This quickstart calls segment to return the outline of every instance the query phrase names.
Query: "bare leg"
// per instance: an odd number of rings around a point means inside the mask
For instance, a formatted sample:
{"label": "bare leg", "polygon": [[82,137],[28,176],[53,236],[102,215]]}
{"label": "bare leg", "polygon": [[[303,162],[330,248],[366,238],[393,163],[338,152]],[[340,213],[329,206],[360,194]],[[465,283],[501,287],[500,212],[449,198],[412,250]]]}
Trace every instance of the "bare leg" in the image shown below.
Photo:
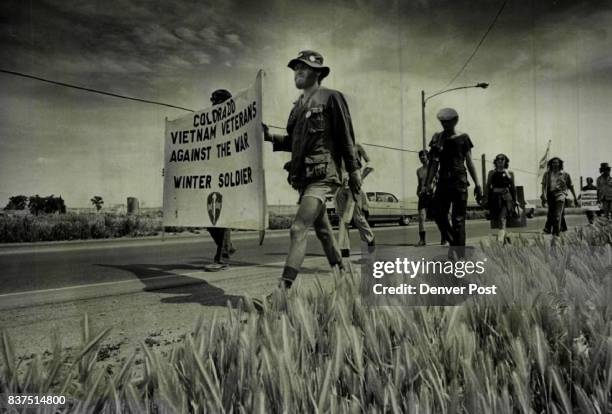
{"label": "bare leg", "polygon": [[507,221],[507,216],[508,212],[506,207],[504,204],[501,208],[499,219],[499,224],[500,226],[497,237],[497,241],[500,243],[503,243],[505,238],[506,233]]}
{"label": "bare leg", "polygon": [[425,232],[426,211],[426,209],[423,208],[418,211],[418,220],[419,232]]}
{"label": "bare leg", "polygon": [[282,276],[285,286],[288,288],[295,279],[304,260],[307,244],[307,233],[324,209],[323,204],[319,199],[307,196],[302,198],[295,217],[290,229],[290,241],[289,250]]}
{"label": "bare leg", "polygon": [[349,204],[350,191],[341,187],[337,192],[336,197],[336,211],[339,219],[338,228],[338,245],[342,252],[348,257],[350,250],[349,228],[350,224],[350,219],[346,219],[348,218],[347,208],[352,207]]}
{"label": "bare leg", "polygon": [[426,208],[422,208],[418,210],[418,215],[419,237],[419,241],[417,245],[420,246],[425,246],[426,244],[426,238],[425,223],[427,214],[427,210]]}
{"label": "bare leg", "polygon": [[316,234],[322,245],[324,251],[331,267],[338,265],[342,266],[342,261],[340,252],[338,249],[335,238],[333,236],[333,230],[326,213],[325,208],[321,208],[319,216],[316,219],[314,223],[314,227]]}

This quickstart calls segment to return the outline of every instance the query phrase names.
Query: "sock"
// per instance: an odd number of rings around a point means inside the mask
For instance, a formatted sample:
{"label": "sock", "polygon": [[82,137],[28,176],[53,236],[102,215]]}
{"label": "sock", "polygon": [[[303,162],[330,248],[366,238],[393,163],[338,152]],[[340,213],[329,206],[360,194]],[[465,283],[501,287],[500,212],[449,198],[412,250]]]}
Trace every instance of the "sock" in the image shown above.
{"label": "sock", "polygon": [[426,240],[426,232],[424,231],[420,231],[419,233],[420,241],[425,242]]}
{"label": "sock", "polygon": [[281,276],[281,282],[283,287],[284,285],[284,288],[289,289],[292,285],[292,284],[295,280],[296,279],[299,272],[298,270],[288,266],[284,266],[283,272]]}

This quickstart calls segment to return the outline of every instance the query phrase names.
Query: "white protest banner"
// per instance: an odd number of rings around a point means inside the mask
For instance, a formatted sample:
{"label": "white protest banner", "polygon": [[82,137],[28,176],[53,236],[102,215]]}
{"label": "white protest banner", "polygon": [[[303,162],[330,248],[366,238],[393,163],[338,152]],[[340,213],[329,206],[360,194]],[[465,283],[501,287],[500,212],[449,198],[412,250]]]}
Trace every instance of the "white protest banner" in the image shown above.
{"label": "white protest banner", "polygon": [[266,200],[263,161],[261,110],[262,72],[259,70],[254,84],[248,89],[240,92],[221,104],[166,122],[165,149],[163,220],[164,226],[220,227],[240,229],[263,230],[267,227]]}
{"label": "white protest banner", "polygon": [[597,194],[597,190],[585,190],[581,192],[580,198],[581,204],[582,209],[592,211],[599,211],[600,207],[599,206]]}

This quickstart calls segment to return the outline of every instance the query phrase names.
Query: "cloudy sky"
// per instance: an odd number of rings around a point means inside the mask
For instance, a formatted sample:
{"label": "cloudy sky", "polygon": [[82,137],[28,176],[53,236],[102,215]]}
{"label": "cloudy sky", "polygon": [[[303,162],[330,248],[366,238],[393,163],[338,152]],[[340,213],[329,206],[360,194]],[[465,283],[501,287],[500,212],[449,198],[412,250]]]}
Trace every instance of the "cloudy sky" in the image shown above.
{"label": "cloudy sky", "polygon": [[[611,161],[612,45],[612,6],[603,1],[508,0],[499,20],[469,65],[452,85],[448,85],[476,45],[502,3],[498,0],[334,1],[153,1],[135,0],[103,1],[28,1],[4,0],[0,6],[0,68],[195,109],[206,108],[211,90],[221,87],[236,91],[248,87],[260,67],[266,70],[263,117],[268,124],[282,126],[297,95],[287,61],[305,48],[320,51],[332,70],[325,86],[341,90],[348,98],[359,142],[418,150],[421,145],[420,90],[430,94],[445,88],[487,82],[492,85],[487,89],[467,89],[442,95],[429,100],[426,111],[428,139],[437,128],[435,113],[443,106],[454,106],[460,114],[459,129],[472,135],[475,156],[491,158],[504,151],[531,198],[535,193],[537,162],[551,138],[553,154],[566,159],[567,170],[575,177],[596,175],[599,162]],[[164,120],[184,115],[184,111],[132,102],[64,88],[0,73],[0,205],[14,194],[61,194],[70,207],[88,206],[92,195],[101,195],[108,205],[124,203],[127,196],[136,196],[147,206],[161,206]],[[367,146],[377,172],[369,177],[365,188],[395,192],[400,197],[411,197],[415,190],[416,154]],[[270,203],[293,203],[296,198],[279,172],[288,155],[269,152],[265,154]]]}

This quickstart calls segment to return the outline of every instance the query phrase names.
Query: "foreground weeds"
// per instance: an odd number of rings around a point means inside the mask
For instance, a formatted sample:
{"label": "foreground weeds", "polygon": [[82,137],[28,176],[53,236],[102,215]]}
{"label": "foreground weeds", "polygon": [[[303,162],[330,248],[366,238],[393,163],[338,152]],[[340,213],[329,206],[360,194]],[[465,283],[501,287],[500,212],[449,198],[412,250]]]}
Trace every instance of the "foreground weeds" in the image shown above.
{"label": "foreground weeds", "polygon": [[580,229],[566,236],[555,248],[542,238],[533,243],[519,240],[511,247],[491,246],[482,249],[504,277],[511,292],[507,301],[468,304],[456,307],[367,307],[361,303],[358,273],[335,275],[334,288],[328,293],[322,287],[310,292],[293,292],[279,299],[282,310],[267,309],[262,315],[228,307],[224,320],[201,321],[166,358],[141,345],[145,366],[136,368],[131,356],[120,371],[109,375],[96,361],[100,343],[108,332],[90,333],[88,318],[84,317],[82,349],[68,358],[57,340],[49,358],[36,357],[27,367],[18,365],[7,334],[2,335],[2,369],[0,389],[2,393],[63,394],[71,401],[67,407],[39,407],[37,412],[151,412],[155,413],[216,412],[298,413],[303,412],[508,413],[612,413],[612,318],[610,306],[610,286],[612,259],[611,226]]}

